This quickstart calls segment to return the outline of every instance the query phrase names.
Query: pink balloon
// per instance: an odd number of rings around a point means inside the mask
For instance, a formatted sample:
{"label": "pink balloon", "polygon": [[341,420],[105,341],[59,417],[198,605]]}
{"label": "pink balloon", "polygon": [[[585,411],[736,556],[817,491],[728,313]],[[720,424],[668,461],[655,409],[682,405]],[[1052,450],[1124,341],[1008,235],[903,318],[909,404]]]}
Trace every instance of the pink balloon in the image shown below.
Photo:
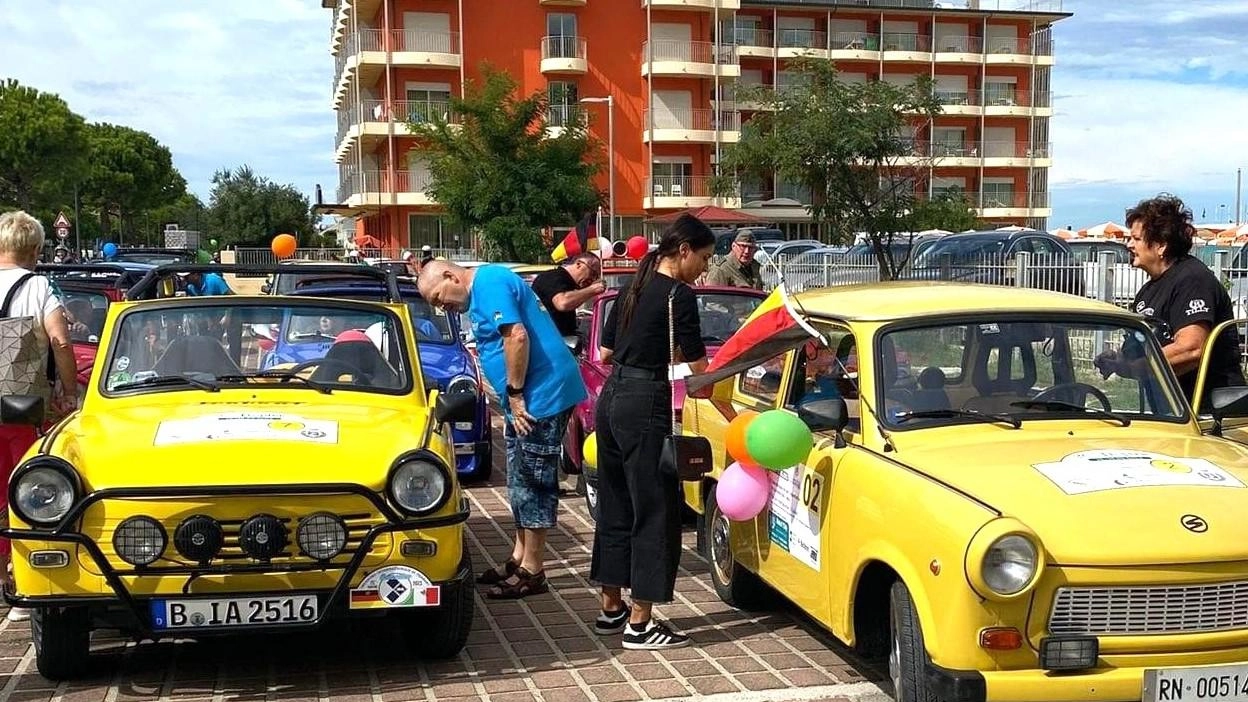
{"label": "pink balloon", "polygon": [[734,461],[721,475],[716,491],[716,499],[720,509],[728,519],[736,521],[747,521],[759,515],[770,500],[771,484],[767,471],[763,468],[746,466]]}
{"label": "pink balloon", "polygon": [[626,251],[627,257],[635,260],[639,260],[645,256],[649,249],[649,243],[645,237],[639,235],[630,238],[627,242],[626,247]]}

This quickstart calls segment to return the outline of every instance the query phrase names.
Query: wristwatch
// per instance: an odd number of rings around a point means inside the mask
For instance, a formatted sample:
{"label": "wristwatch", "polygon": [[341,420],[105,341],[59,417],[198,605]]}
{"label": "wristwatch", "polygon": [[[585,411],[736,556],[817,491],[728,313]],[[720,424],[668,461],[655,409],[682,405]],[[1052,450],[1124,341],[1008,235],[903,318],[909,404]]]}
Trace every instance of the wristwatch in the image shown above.
{"label": "wristwatch", "polygon": [[508,384],[506,387],[506,394],[510,397],[519,396],[523,395],[523,388],[516,388]]}

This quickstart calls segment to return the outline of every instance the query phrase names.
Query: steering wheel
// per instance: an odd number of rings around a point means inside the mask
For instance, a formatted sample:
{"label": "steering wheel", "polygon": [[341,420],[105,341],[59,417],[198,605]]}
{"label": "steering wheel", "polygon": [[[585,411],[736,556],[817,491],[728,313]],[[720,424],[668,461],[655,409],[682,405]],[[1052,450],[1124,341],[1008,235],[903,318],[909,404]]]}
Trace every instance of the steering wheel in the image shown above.
{"label": "steering wheel", "polygon": [[[1099,389],[1089,384],[1081,382],[1069,382],[1055,385],[1035,395],[1031,400],[1035,402],[1042,402],[1048,400],[1058,400],[1086,407],[1088,395],[1095,397],[1105,411],[1111,411],[1111,403],[1108,397]],[[1082,392],[1082,401],[1075,401],[1078,392]]]}
{"label": "steering wheel", "polygon": [[[346,370],[351,376],[354,383],[362,380],[366,382],[371,382],[371,376],[353,364],[339,359],[325,358],[302,362],[291,368],[288,372],[290,376],[296,375],[301,371],[313,367],[338,366]],[[289,378],[285,378],[280,382],[289,382]]]}

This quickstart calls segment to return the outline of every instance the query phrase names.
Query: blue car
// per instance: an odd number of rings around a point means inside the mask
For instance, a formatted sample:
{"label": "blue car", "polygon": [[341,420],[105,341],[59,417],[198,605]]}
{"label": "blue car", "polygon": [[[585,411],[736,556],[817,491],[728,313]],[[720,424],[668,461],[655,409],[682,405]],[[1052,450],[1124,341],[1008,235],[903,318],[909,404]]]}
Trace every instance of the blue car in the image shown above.
{"label": "blue car", "polygon": [[[399,289],[415,325],[422,369],[428,386],[435,386],[443,393],[470,391],[478,395],[476,418],[470,422],[457,422],[452,427],[459,478],[463,481],[484,481],[490,477],[492,470],[492,431],[485,394],[479,391],[480,377],[476,362],[461,338],[458,318],[435,309],[422,298],[413,284],[400,282]],[[271,337],[268,351],[262,364],[264,369],[321,358],[339,335],[353,330],[369,336],[370,330],[348,318],[296,318],[289,311],[278,329],[269,330],[259,335]],[[365,279],[344,279],[332,280],[312,279],[290,291],[289,295],[377,301],[386,300],[385,288],[377,282]]]}

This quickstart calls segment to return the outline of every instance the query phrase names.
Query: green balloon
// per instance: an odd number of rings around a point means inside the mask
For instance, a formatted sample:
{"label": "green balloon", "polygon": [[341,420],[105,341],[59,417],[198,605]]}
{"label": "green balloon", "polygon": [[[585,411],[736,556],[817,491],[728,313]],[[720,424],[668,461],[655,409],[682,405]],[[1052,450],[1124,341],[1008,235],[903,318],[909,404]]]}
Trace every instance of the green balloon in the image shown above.
{"label": "green balloon", "polygon": [[209,241],[210,246],[215,247],[218,245],[218,241],[214,238]]}
{"label": "green balloon", "polygon": [[809,428],[794,415],[780,410],[770,410],[761,414],[750,423],[746,431],[745,442],[750,455],[761,466],[769,470],[782,471],[806,460],[813,446],[813,436]]}

